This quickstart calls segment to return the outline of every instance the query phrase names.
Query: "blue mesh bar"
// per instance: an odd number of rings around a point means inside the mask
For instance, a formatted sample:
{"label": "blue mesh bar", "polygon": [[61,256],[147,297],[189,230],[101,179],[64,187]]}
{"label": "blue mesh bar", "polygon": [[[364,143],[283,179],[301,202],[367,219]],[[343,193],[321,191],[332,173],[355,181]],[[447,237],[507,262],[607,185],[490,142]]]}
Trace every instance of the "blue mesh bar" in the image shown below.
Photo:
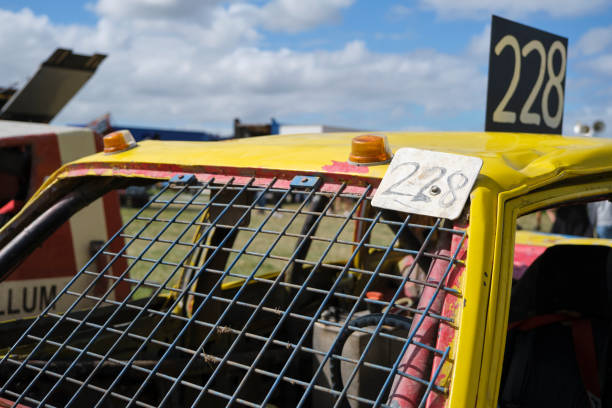
{"label": "blue mesh bar", "polygon": [[[25,332],[16,344],[12,346],[10,350],[5,354],[0,362],[0,366],[5,360],[15,349],[20,343],[30,332],[33,327],[37,324],[41,317],[50,311],[61,297],[72,285],[79,277],[78,273],[60,292],[41,313],[30,327]],[[84,270],[90,266],[101,252],[109,246],[113,239],[106,242],[93,258],[89,260],[82,270]],[[19,373],[21,366],[20,366],[3,385],[0,389],[0,394],[6,390],[6,388]],[[24,359],[24,363],[30,359],[44,343],[44,341],[35,346],[28,356]],[[162,189],[154,198],[132,218],[135,218],[152,202],[164,193],[165,189]],[[88,290],[93,287],[101,275],[92,281],[80,297],[84,297]],[[117,232],[113,238],[117,237],[127,227],[128,223]],[[46,337],[58,326],[61,320],[58,320],[51,329]],[[68,314],[78,303],[76,300],[67,310]],[[123,253],[127,248],[136,238],[127,243],[122,250]],[[112,263],[111,261],[102,272],[108,271]],[[118,259],[122,253],[116,255],[114,260]],[[143,227],[137,235],[143,231],[145,227]]]}
{"label": "blue mesh bar", "polygon": [[[106,243],[36,319],[26,325],[15,344],[5,345],[0,363],[0,396],[17,404],[50,407],[104,406],[173,407],[245,406],[356,407],[387,406],[391,384],[401,378],[421,385],[421,392],[417,399],[423,407],[431,393],[448,394],[448,387],[435,384],[443,365],[452,363],[449,347],[420,342],[414,338],[425,317],[456,326],[453,318],[431,308],[438,295],[461,297],[459,289],[447,287],[446,280],[465,241],[465,232],[441,224],[443,220],[406,214],[393,216],[370,206],[372,186],[365,186],[359,194],[345,193],[345,184],[330,192],[321,191],[319,183],[278,187],[278,180],[250,180],[198,183],[192,176],[189,183],[166,183],[142,209],[136,210],[123,227]],[[403,371],[399,364],[410,346],[425,350],[438,361],[423,378]],[[459,248],[449,256],[438,255],[438,242],[442,234],[458,235]],[[427,267],[436,260],[449,262],[440,282],[428,282]],[[422,310],[416,306],[425,287],[434,294]],[[130,287],[127,298],[115,298],[113,292],[121,283]],[[128,266],[117,273],[118,259],[126,260]],[[68,304],[66,312],[58,313],[53,305]],[[119,250],[110,244],[117,239],[123,242]],[[103,291],[95,289],[100,282],[107,284]],[[355,233],[356,222],[364,226]]]}

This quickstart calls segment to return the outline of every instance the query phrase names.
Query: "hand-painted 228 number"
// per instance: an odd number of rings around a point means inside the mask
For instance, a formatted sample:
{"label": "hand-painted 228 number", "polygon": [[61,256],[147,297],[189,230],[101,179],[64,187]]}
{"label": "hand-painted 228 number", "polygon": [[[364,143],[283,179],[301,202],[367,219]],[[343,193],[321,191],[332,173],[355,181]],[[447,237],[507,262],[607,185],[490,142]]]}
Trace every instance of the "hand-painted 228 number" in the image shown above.
{"label": "hand-painted 228 number", "polygon": [[[535,51],[540,57],[539,73],[533,88],[524,103],[520,112],[519,121],[524,124],[540,125],[541,119],[539,113],[529,112],[543,84],[546,70],[548,75],[548,80],[545,85],[542,96],[542,114],[544,122],[548,127],[555,128],[559,126],[562,117],[564,96],[562,82],[565,76],[567,59],[565,46],[559,41],[553,42],[547,53],[541,41],[533,40],[524,45],[521,49],[515,36],[506,34],[495,46],[495,53],[498,57],[508,46],[514,53],[514,68],[513,75],[506,93],[497,106],[493,113],[493,121],[500,123],[516,123],[516,113],[506,110],[506,106],[516,90],[520,79],[521,63],[521,56],[526,57]],[[559,102],[555,114],[551,115],[549,111],[549,100],[550,94],[553,89],[557,92]],[[558,72],[554,72],[553,61],[555,52],[560,54],[561,62]]]}
{"label": "hand-painted 228 number", "polygon": [[396,151],[391,163],[372,200],[372,206],[387,209],[411,213],[451,219],[455,219],[460,216],[482,165],[482,159],[473,157],[411,148],[401,148]]}
{"label": "hand-painted 228 number", "polygon": [[[428,203],[432,201],[433,197],[439,195],[443,189],[434,184],[440,180],[447,173],[447,169],[439,166],[427,167],[423,168],[422,174],[425,178],[425,182],[418,191],[412,193],[407,191],[406,187],[415,183],[410,180],[420,168],[419,162],[406,162],[394,167],[389,170],[392,174],[398,171],[403,171],[405,166],[412,167],[412,170],[385,189],[381,190],[381,194],[387,196],[411,197],[410,202],[420,201]],[[448,189],[439,199],[438,205],[445,208],[452,206],[457,198],[456,190],[460,189],[466,186],[468,182],[467,176],[460,171],[455,171],[445,178]],[[404,201],[393,199],[399,204],[409,207]],[[417,189],[420,186],[416,185]]]}

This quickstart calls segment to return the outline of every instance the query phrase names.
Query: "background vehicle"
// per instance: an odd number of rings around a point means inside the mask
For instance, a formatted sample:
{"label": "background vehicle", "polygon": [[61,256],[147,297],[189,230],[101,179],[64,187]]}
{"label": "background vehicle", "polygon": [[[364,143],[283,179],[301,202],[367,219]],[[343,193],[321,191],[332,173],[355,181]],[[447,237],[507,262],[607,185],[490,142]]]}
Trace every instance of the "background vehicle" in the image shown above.
{"label": "background vehicle", "polygon": [[[0,285],[0,320],[13,319],[40,313],[95,252],[97,247],[107,240],[122,224],[117,195],[113,192],[90,204],[68,222],[62,225],[43,243],[14,271]],[[0,120],[0,183],[2,187],[0,194],[0,225],[3,225],[19,212],[26,201],[30,199],[45,181],[50,176],[63,164],[97,152],[95,135],[88,129]],[[127,285],[120,285],[116,293],[117,299],[126,294]],[[68,305],[60,302],[53,310],[60,312]],[[121,261],[124,268],[126,263]]]}
{"label": "background vehicle", "polygon": [[[381,184],[400,164],[357,165],[351,143],[379,139],[353,134],[279,136],[206,143],[146,141],[124,151],[87,157],[64,166],[45,182],[32,201],[0,233],[0,270],[8,273],[42,237],[90,201],[128,183],[169,182],[112,237],[53,301],[72,300],[66,314],[54,313],[52,304],[35,320],[0,324],[3,353],[0,363],[1,392],[5,402],[47,406],[332,406],[493,406],[512,402],[515,395],[545,399],[528,403],[561,406],[573,395],[580,404],[588,398],[608,398],[607,360],[599,357],[598,392],[585,383],[572,348],[546,348],[552,344],[570,345],[573,323],[586,320],[609,327],[607,242],[587,240],[586,245],[554,245],[529,264],[513,290],[514,252],[517,218],[535,211],[569,203],[606,199],[612,192],[612,142],[594,139],[491,133],[386,133],[389,150],[399,157],[400,147],[413,147],[424,158],[444,152],[454,159],[431,166],[418,158],[393,186]],[[405,212],[371,206],[374,192],[403,200],[421,199],[430,207],[443,207],[464,191],[470,199],[454,220],[419,211]],[[534,316],[558,314],[558,308],[580,313],[580,318],[557,320],[533,329],[521,328],[533,341],[508,340],[508,326]],[[548,381],[545,388],[526,379],[518,391],[507,381],[520,358],[523,349]],[[466,156],[483,160],[473,189],[446,170]],[[122,282],[131,284],[130,294],[123,300],[111,299],[111,289]],[[605,330],[594,329],[595,353],[606,352]],[[293,191],[306,195],[303,202],[287,204],[284,198]],[[263,206],[257,202],[259,193],[274,193],[275,199]],[[122,258],[129,264],[116,275],[107,272]],[[94,291],[99,281],[108,282],[106,292]],[[112,249],[114,240],[125,240],[120,249]],[[77,284],[88,276],[94,279],[84,287]],[[102,269],[93,267],[99,259],[104,259]],[[513,346],[504,359],[505,343]],[[569,363],[552,367],[548,361]],[[574,291],[590,296],[573,297]],[[348,205],[334,206],[341,199]]]}

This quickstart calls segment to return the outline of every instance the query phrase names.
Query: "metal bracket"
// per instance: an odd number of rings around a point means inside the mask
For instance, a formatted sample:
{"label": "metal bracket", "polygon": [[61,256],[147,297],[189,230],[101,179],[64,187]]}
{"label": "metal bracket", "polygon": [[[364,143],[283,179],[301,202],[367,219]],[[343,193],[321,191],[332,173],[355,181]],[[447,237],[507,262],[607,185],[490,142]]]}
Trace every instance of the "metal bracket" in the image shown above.
{"label": "metal bracket", "polygon": [[290,184],[290,188],[305,188],[316,189],[320,185],[322,181],[320,177],[314,176],[295,176],[292,180]]}
{"label": "metal bracket", "polygon": [[187,185],[194,184],[197,180],[195,174],[184,174],[182,175],[176,175],[172,177],[169,181],[169,183],[178,184],[183,184]]}

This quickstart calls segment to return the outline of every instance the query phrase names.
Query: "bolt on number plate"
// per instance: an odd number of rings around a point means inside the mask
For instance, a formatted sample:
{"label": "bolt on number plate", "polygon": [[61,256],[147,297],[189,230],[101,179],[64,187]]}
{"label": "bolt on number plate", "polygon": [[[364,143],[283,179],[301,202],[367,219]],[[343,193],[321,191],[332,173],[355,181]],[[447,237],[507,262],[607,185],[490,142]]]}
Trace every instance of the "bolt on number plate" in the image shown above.
{"label": "bolt on number plate", "polygon": [[372,200],[372,205],[381,208],[423,215],[445,218],[453,220],[460,216],[482,166],[482,159],[475,157],[409,148],[402,148],[397,151]]}

